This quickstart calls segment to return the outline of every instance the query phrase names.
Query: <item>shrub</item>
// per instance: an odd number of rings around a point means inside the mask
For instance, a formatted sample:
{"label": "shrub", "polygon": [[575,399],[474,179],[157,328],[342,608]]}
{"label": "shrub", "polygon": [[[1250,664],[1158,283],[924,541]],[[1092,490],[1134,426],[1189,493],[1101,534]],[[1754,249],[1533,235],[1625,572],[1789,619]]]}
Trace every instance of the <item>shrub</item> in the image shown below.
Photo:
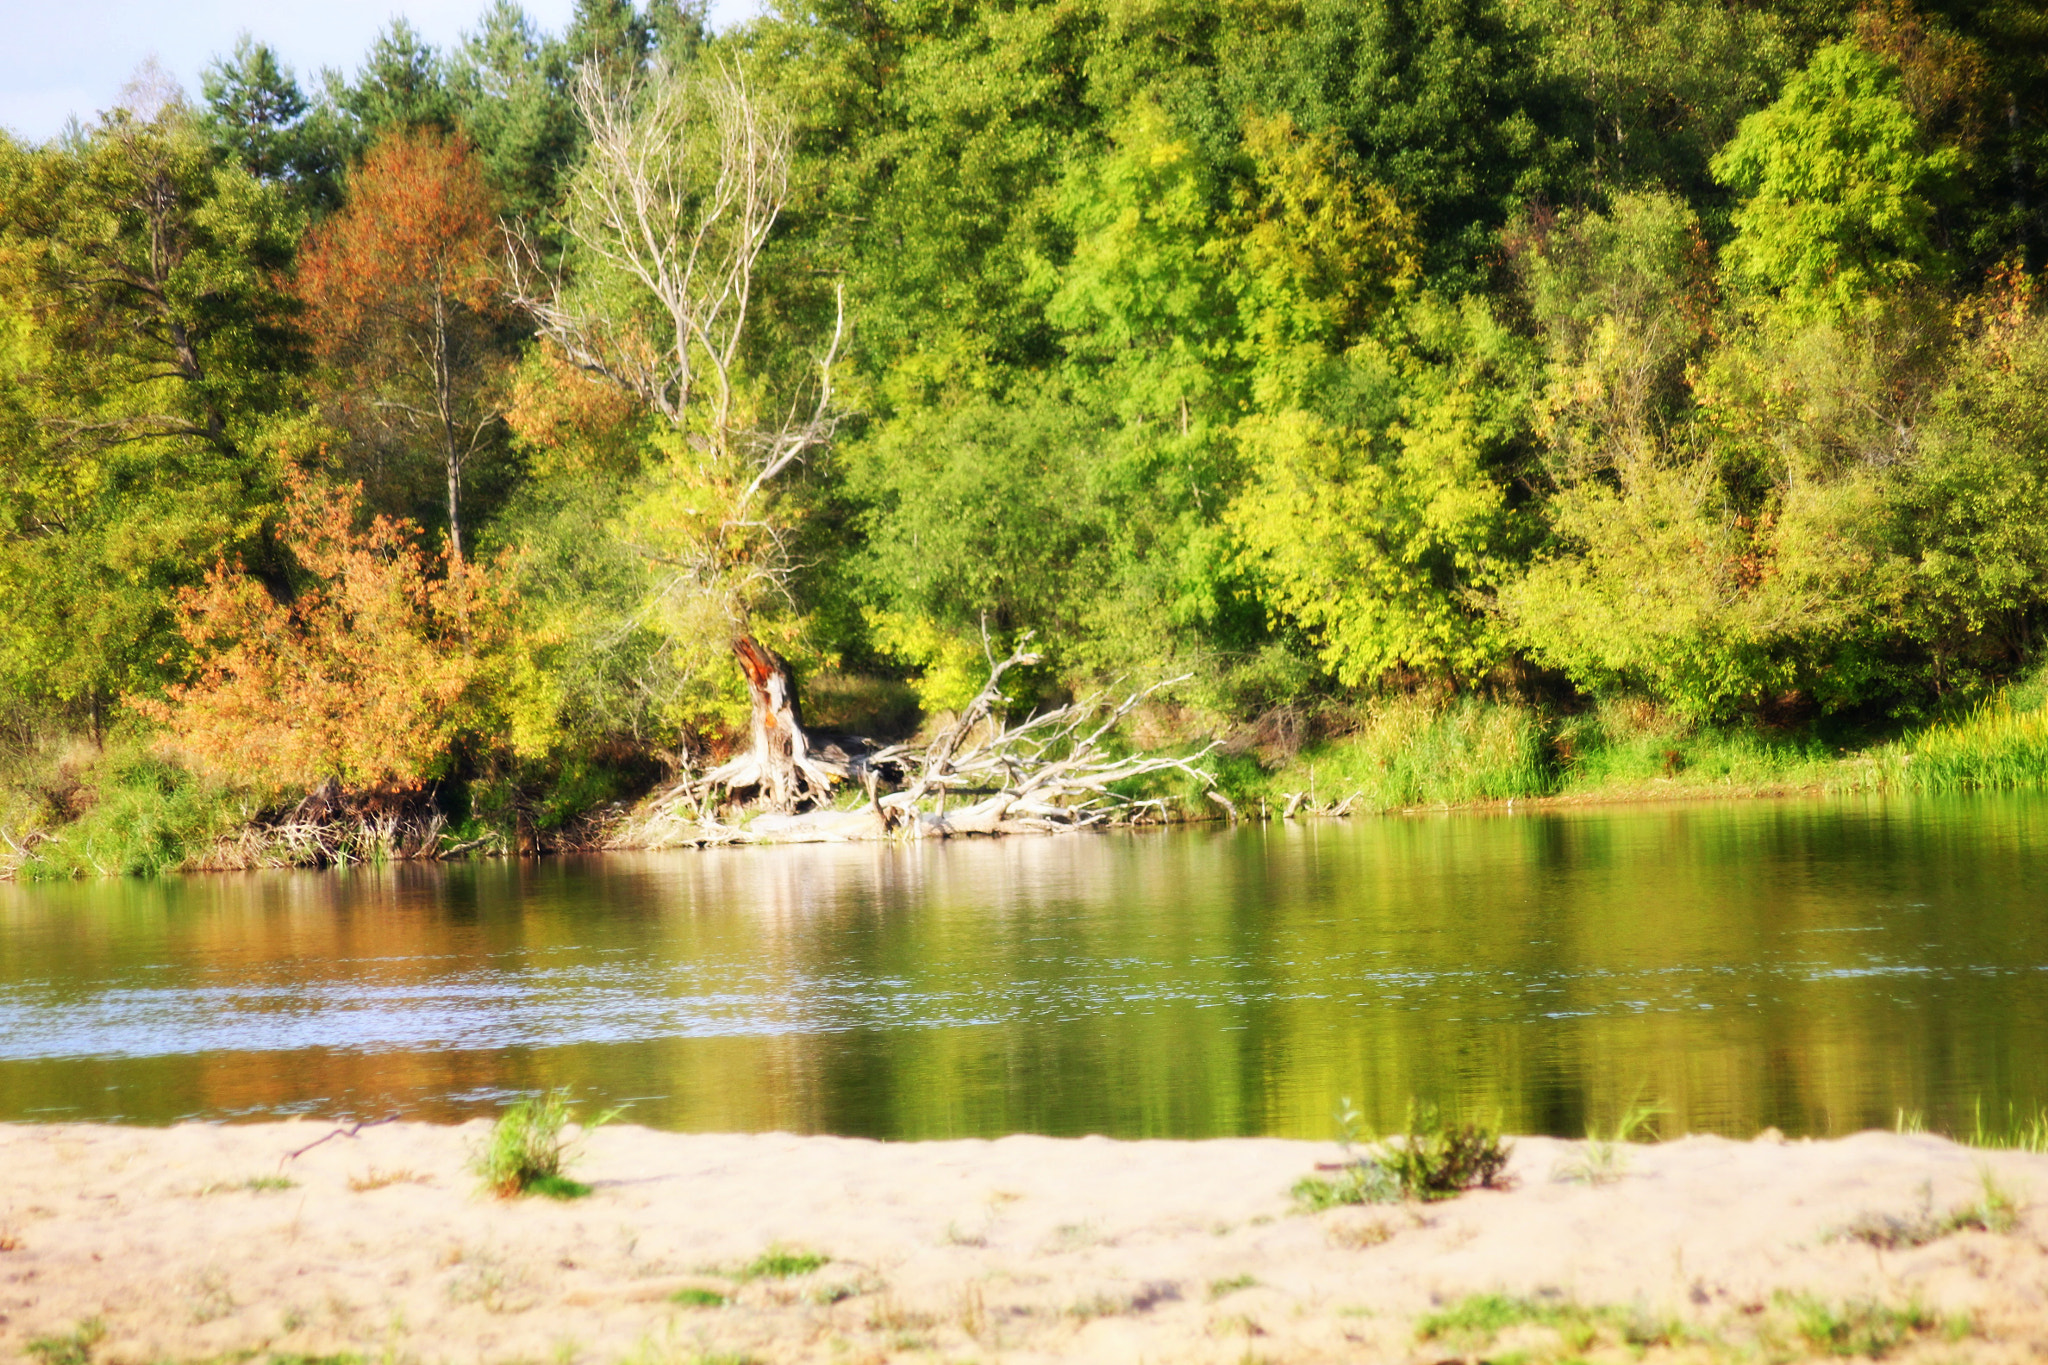
{"label": "shrub", "polygon": [[1384,1142],[1378,1159],[1404,1197],[1431,1200],[1447,1199],[1471,1187],[1495,1188],[1501,1181],[1511,1150],[1494,1129],[1475,1123],[1452,1124],[1441,1121],[1432,1108],[1411,1117],[1408,1134]]}
{"label": "shrub", "polygon": [[456,566],[421,549],[416,527],[379,516],[358,532],[360,488],[325,488],[302,479],[294,482],[282,537],[306,576],[293,600],[281,603],[258,577],[222,562],[209,572],[203,586],[182,593],[180,630],[193,655],[192,681],[167,689],[167,701],[136,700],[136,709],[170,728],[173,747],[200,765],[275,788],[309,788],[332,776],[350,788],[411,788],[440,773],[455,735],[469,717],[486,632],[498,605],[479,565]]}

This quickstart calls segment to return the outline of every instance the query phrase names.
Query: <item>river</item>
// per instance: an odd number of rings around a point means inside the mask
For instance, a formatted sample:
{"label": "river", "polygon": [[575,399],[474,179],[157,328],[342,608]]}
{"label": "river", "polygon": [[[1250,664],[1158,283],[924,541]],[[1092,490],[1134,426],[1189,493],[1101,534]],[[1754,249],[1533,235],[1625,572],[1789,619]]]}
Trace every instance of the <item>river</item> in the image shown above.
{"label": "river", "polygon": [[780,1130],[905,1138],[1048,1134],[1329,1136],[1343,1098],[1383,1130],[1419,1101],[1526,1132],[1576,1136],[1636,1103],[1658,1106],[1663,1132],[1830,1134],[1895,1124],[1902,1112],[1948,1130],[2031,1115],[2048,1102],[2048,798],[1726,803],[1458,814],[927,844],[762,848],[0,887],[0,1119],[167,1121],[297,1114],[458,1118],[493,1112],[515,1093],[558,1084],[652,1126],[683,1130]]}

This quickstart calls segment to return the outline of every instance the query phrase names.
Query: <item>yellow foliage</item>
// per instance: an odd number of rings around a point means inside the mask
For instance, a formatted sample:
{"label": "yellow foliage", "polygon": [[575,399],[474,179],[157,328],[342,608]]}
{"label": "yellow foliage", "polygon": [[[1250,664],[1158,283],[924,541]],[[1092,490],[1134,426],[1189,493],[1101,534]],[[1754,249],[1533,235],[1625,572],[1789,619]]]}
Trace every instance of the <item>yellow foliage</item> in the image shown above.
{"label": "yellow foliage", "polygon": [[1310,631],[1327,666],[1344,684],[1357,685],[1399,668],[1470,676],[1491,667],[1501,646],[1496,627],[1467,603],[1465,594],[1494,582],[1503,492],[1486,474],[1468,400],[1454,393],[1376,439],[1372,433],[1339,428],[1301,411],[1249,418],[1238,427],[1239,439],[1262,473],[1232,507],[1229,520],[1266,587],[1268,601]]}
{"label": "yellow foliage", "polygon": [[574,367],[552,342],[544,342],[531,350],[515,377],[506,421],[540,475],[589,471],[626,474],[638,466],[641,452],[643,423],[640,408],[627,393]]}
{"label": "yellow foliage", "polygon": [[988,664],[981,642],[947,631],[929,619],[906,614],[869,610],[864,613],[873,641],[880,652],[921,671],[912,684],[925,715],[961,710],[980,690],[988,677]]}
{"label": "yellow foliage", "polygon": [[1359,177],[1349,165],[1334,130],[1306,136],[1285,114],[1247,119],[1243,145],[1256,166],[1255,190],[1242,196],[1233,225],[1238,267],[1232,279],[1246,312],[1244,345],[1255,367],[1254,396],[1269,408],[1295,400],[1314,365],[1359,336],[1401,287],[1420,275],[1420,252],[1415,220],[1384,187]]}

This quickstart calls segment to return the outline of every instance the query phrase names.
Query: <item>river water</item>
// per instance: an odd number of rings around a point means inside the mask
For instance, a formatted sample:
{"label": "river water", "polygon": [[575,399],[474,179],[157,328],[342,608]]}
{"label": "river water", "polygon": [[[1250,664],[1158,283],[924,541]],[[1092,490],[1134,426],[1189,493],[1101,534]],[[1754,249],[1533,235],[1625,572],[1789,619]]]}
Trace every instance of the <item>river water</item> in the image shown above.
{"label": "river water", "polygon": [[1523,1131],[1575,1136],[1637,1102],[1661,1106],[1664,1132],[1829,1134],[1894,1124],[1902,1110],[1946,1129],[2030,1115],[2048,1100],[2048,800],[1981,798],[1882,802],[1758,802],[1439,816],[899,846],[794,847],[0,887],[0,1119],[166,1121],[296,1114],[454,1118],[493,1112],[513,1094],[555,1084],[628,1109],[631,1121],[681,1130],[782,1130],[909,1138],[1035,1133],[1125,1136],[1332,1135],[1332,1109],[1347,1097],[1383,1130],[1419,1101]]}

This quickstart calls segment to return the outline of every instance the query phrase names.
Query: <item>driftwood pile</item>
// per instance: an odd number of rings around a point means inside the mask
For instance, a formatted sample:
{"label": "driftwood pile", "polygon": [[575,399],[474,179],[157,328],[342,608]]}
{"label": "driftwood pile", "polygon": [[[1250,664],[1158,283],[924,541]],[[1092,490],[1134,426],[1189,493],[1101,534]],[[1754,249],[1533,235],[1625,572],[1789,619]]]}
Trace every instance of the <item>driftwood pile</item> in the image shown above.
{"label": "driftwood pile", "polygon": [[1157,691],[1186,679],[1167,679],[1111,703],[1097,695],[1008,724],[1002,717],[1004,675],[1038,662],[1041,656],[1021,650],[992,665],[988,681],[971,702],[921,749],[899,744],[850,755],[839,748],[803,754],[805,773],[865,793],[865,800],[850,808],[823,807],[793,814],[742,814],[725,803],[747,776],[736,763],[673,784],[616,824],[604,842],[615,849],[747,843],[835,842],[1044,832],[1154,822],[1170,819],[1170,809],[1160,800],[1127,796],[1115,788],[1135,778],[1175,771],[1191,779],[1224,808],[1231,809],[1200,762],[1209,749],[1188,757],[1115,754],[1108,741],[1118,725]]}
{"label": "driftwood pile", "polygon": [[[440,846],[446,819],[429,799],[401,800],[345,791],[331,779],[291,808],[260,813],[248,812],[245,824],[219,837],[178,866],[187,871],[223,871],[336,866],[363,863],[458,857],[473,851],[503,852],[503,839],[495,833],[447,848]],[[62,843],[68,830],[31,829],[19,839],[0,828],[0,881],[15,879],[46,846]],[[77,860],[105,876],[116,869],[100,866],[87,848]]]}
{"label": "driftwood pile", "polygon": [[5,847],[0,849],[0,880],[10,880],[17,876],[23,865],[29,861],[38,845],[52,841],[54,836],[41,829],[28,829],[18,841],[4,828],[0,828],[0,841]]}

